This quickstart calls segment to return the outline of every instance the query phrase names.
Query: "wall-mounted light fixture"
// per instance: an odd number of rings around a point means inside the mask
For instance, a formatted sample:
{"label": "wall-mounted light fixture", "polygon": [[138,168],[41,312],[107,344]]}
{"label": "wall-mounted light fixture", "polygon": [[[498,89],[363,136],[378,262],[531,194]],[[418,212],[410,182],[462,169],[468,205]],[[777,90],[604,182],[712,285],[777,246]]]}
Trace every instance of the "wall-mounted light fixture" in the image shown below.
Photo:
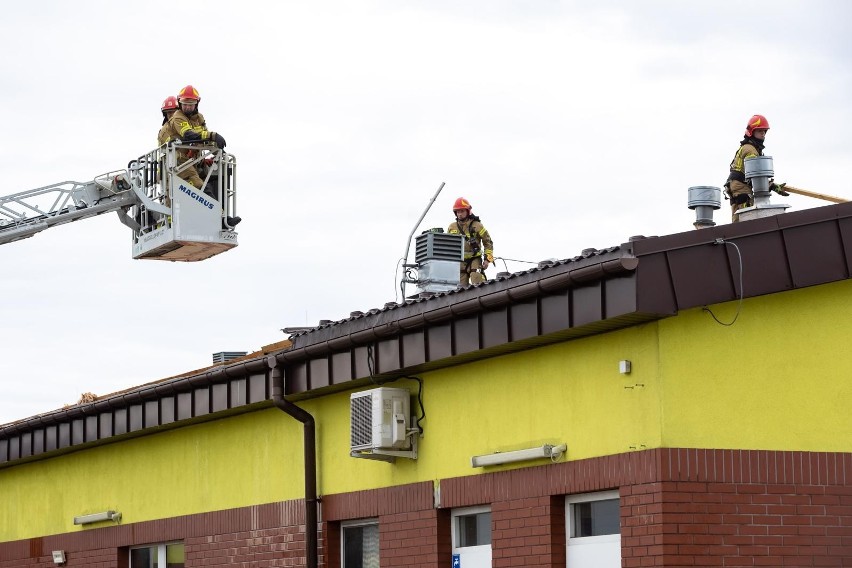
{"label": "wall-mounted light fixture", "polygon": [[471,463],[472,467],[483,467],[544,458],[558,459],[567,449],[567,444],[553,445],[546,444],[539,447],[513,451],[501,452],[471,457]]}
{"label": "wall-mounted light fixture", "polygon": [[630,360],[620,360],[619,363],[619,372],[622,374],[630,374],[632,369],[632,364]]}
{"label": "wall-mounted light fixture", "polygon": [[120,522],[122,513],[110,510],[108,511],[74,517],[73,521],[74,525],[82,525],[105,521]]}
{"label": "wall-mounted light fixture", "polygon": [[52,551],[53,562],[58,565],[64,565],[66,561],[65,551],[61,550]]}

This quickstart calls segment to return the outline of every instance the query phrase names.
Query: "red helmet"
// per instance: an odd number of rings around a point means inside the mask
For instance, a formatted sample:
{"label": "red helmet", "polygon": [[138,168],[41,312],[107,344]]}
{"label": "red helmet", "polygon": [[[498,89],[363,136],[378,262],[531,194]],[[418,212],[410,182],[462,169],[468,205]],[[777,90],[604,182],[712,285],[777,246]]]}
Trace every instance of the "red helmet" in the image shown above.
{"label": "red helmet", "polygon": [[469,214],[472,208],[472,207],[469,201],[462,197],[459,197],[455,202],[453,206],[453,211],[462,210],[467,210]]}
{"label": "red helmet", "polygon": [[174,96],[168,96],[163,102],[161,107],[161,111],[166,112],[164,111],[175,110],[179,107],[178,106],[177,98]]}
{"label": "red helmet", "polygon": [[185,100],[193,100],[197,103],[200,102],[200,96],[197,90],[191,85],[187,85],[178,93],[177,98],[179,102],[183,102]]}
{"label": "red helmet", "polygon": [[752,136],[754,130],[761,130],[759,129],[768,130],[770,127],[768,121],[764,116],[759,114],[755,114],[750,118],[745,131],[745,136],[750,137]]}

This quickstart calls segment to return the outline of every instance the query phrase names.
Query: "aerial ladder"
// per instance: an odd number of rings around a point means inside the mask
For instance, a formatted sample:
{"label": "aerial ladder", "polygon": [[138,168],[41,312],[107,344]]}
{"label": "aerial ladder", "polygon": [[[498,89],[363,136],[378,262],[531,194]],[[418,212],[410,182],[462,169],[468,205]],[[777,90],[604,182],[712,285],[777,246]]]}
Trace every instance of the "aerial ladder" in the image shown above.
{"label": "aerial ladder", "polygon": [[[104,173],[87,182],[65,181],[0,198],[0,245],[26,238],[51,227],[115,211],[120,221],[132,230],[132,258],[177,261],[200,261],[237,247],[236,216],[236,162],[233,156],[211,144],[187,144],[177,140],[130,161],[126,169]],[[203,191],[190,185],[182,176],[190,168],[196,168],[204,182]]]}

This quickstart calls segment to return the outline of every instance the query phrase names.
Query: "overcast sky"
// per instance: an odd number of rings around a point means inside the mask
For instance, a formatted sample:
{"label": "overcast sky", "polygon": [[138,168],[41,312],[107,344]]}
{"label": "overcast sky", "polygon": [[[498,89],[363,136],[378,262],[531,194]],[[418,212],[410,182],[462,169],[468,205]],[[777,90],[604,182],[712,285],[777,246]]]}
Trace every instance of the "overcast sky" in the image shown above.
{"label": "overcast sky", "polygon": [[[87,181],[155,148],[162,100],[190,82],[201,92],[201,108],[210,128],[223,134],[238,163],[239,248],[201,263],[133,261],[130,232],[111,214],[53,228],[28,239],[0,247],[2,320],[0,327],[0,424],[61,408],[88,392],[101,395],[208,366],[215,351],[252,351],[286,338],[280,328],[342,319],[398,299],[394,276],[410,232],[442,181],[447,184],[418,230],[449,225],[454,198],[467,197],[495,240],[495,253],[513,273],[532,266],[518,262],[577,256],[585,248],[620,245],[634,235],[662,235],[692,230],[693,213],[686,208],[687,188],[696,185],[721,186],[749,116],[766,114],[771,124],[766,153],[773,156],[777,180],[815,191],[852,198],[850,183],[852,63],[852,4],[842,0],[776,1],[756,4],[730,1],[383,0],[365,1],[200,2],[148,1],[139,4],[79,0],[18,2],[5,7],[0,26],[0,107],[3,196],[65,180]],[[797,210],[826,204],[797,195],[782,200]],[[716,222],[730,222],[726,202]]]}

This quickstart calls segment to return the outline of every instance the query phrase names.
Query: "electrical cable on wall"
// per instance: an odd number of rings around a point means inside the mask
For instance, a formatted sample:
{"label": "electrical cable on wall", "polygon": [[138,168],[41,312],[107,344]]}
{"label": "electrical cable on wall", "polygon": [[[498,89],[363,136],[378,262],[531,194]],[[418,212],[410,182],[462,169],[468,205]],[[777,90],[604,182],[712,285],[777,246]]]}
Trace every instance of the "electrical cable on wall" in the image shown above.
{"label": "electrical cable on wall", "polygon": [[367,347],[367,361],[369,377],[370,381],[376,386],[380,386],[385,383],[389,382],[390,379],[382,381],[377,381],[375,377],[373,362],[374,360],[374,356],[372,343],[368,343],[366,347]]}
{"label": "electrical cable on wall", "polygon": [[417,418],[416,423],[418,429],[421,436],[423,435],[423,428],[420,423],[426,416],[425,408],[423,404],[422,394],[423,392],[423,385],[422,381],[419,377],[413,376],[405,376],[401,378],[413,380],[418,383],[418,389],[417,396],[418,404],[420,408],[420,417]]}
{"label": "electrical cable on wall", "polygon": [[733,246],[737,253],[739,268],[739,300],[735,316],[731,322],[727,323],[720,321],[708,306],[703,306],[702,310],[709,313],[718,324],[725,326],[731,326],[736,322],[740,313],[744,297],[743,284],[743,264],[740,250],[735,243],[720,238],[715,240],[715,244],[723,244]]}
{"label": "electrical cable on wall", "polygon": [[[417,381],[418,385],[417,399],[420,410],[420,415],[416,421],[417,427],[421,435],[423,434],[423,428],[420,423],[427,416],[423,402],[423,385],[422,381],[419,377],[406,375],[401,378]],[[381,381],[377,381],[375,377],[373,363],[373,347],[371,343],[367,343],[367,359],[369,378],[372,383],[377,386],[391,382],[398,379],[391,378]]]}

